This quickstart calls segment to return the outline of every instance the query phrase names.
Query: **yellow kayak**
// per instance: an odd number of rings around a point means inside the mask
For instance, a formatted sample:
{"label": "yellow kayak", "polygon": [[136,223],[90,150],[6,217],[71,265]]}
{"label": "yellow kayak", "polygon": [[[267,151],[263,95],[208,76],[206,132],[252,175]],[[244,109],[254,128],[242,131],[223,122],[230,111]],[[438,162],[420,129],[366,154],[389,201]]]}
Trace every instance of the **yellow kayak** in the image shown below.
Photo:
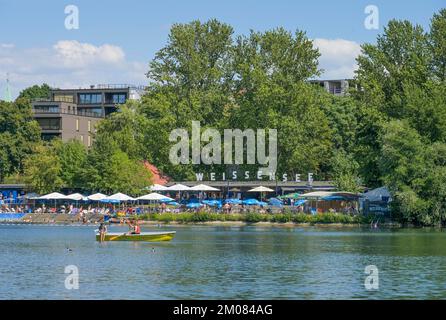
{"label": "yellow kayak", "polygon": [[[104,241],[143,241],[150,242],[169,241],[173,239],[176,233],[175,231],[171,231],[167,232],[141,232],[140,234],[120,233],[106,233]],[[96,233],[96,241],[100,241],[100,237],[99,233]]]}

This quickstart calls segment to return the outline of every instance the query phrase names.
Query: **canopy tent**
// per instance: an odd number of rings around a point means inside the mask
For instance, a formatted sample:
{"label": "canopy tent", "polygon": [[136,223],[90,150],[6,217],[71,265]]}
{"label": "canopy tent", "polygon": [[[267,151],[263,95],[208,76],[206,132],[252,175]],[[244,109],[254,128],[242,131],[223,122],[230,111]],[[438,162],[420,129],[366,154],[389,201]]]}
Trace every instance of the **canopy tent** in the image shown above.
{"label": "canopy tent", "polygon": [[200,184],[190,188],[189,190],[192,191],[202,191],[206,192],[217,191],[221,191],[218,189],[204,184]]}
{"label": "canopy tent", "polygon": [[136,200],[140,200],[155,201],[161,201],[161,200],[165,202],[173,201],[175,200],[171,198],[160,194],[155,192],[148,194],[137,198]]}
{"label": "canopy tent", "polygon": [[68,198],[66,196],[62,194],[57,192],[52,192],[54,193],[47,194],[42,196],[37,199],[42,200],[64,200]]}
{"label": "canopy tent", "polygon": [[97,193],[87,196],[87,199],[93,201],[99,201],[107,198],[107,195],[100,193]]}
{"label": "canopy tent", "polygon": [[[359,195],[354,193],[341,191],[335,192],[319,191],[315,191],[317,192],[312,192],[300,195],[299,198],[304,200],[313,201],[315,202],[315,208],[310,211],[317,213],[319,207],[323,210],[329,210],[333,208],[332,205],[336,207],[336,203],[341,203],[335,201],[348,201],[346,202],[354,201],[358,201],[360,197]],[[319,206],[319,203],[321,200],[323,201]],[[341,205],[340,209],[344,208]]]}
{"label": "canopy tent", "polygon": [[24,197],[25,199],[34,200],[38,199],[40,196],[39,194],[32,192],[31,193],[27,193]]}
{"label": "canopy tent", "polygon": [[69,200],[78,201],[85,200],[89,200],[81,194],[79,193],[74,193],[72,194],[66,196],[66,198]]}
{"label": "canopy tent", "polygon": [[386,201],[387,202],[391,201],[391,194],[387,187],[380,187],[363,194],[363,195],[367,201],[368,200],[372,202]]}
{"label": "canopy tent", "polygon": [[107,197],[106,200],[116,200],[121,202],[122,201],[134,201],[135,199],[125,194],[121,193],[117,193]]}
{"label": "canopy tent", "polygon": [[159,191],[164,191],[168,190],[168,187],[158,184],[154,184],[153,186],[149,187],[149,188],[152,192]]}

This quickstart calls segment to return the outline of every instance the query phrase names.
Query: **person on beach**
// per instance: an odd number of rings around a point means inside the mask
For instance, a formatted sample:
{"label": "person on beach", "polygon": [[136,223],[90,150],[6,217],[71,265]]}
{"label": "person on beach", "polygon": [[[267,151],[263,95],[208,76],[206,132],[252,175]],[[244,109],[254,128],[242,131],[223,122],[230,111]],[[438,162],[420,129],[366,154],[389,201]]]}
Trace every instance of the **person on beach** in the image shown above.
{"label": "person on beach", "polygon": [[101,242],[105,241],[105,236],[107,232],[107,226],[102,222],[101,222],[99,227],[100,241]]}

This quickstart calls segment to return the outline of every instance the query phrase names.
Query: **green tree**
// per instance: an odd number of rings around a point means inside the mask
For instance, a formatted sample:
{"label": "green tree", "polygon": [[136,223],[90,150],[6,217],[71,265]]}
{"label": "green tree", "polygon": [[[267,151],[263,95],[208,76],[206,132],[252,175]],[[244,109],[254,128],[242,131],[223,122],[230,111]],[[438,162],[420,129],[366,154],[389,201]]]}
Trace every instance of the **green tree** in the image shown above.
{"label": "green tree", "polygon": [[351,154],[347,154],[346,152],[341,150],[334,153],[331,163],[332,167],[332,172],[331,172],[335,186],[339,190],[357,193],[361,191],[361,180],[359,176],[359,166]]}
{"label": "green tree", "polygon": [[86,164],[87,155],[87,151],[84,145],[78,140],[72,140],[64,143],[59,140],[53,140],[52,142],[61,167],[61,172],[60,176],[65,186],[72,188],[83,188],[82,174]]}
{"label": "green tree", "polygon": [[27,155],[31,154],[35,145],[40,142],[40,128],[37,122],[33,121],[33,118],[30,103],[25,99],[18,99],[12,103],[0,101],[0,182],[7,176],[16,173],[21,173],[23,168],[23,160]]}
{"label": "green tree", "polygon": [[88,154],[85,170],[83,172],[83,180],[86,188],[91,191],[98,191],[107,193],[120,192],[129,193],[135,195],[141,193],[142,189],[151,183],[151,174],[144,166],[141,160],[132,158],[119,148],[117,141],[112,136],[106,135],[99,135],[96,139],[95,144]]}
{"label": "green tree", "polygon": [[[322,91],[305,81],[319,74],[317,58],[320,54],[303,32],[298,31],[293,34],[280,28],[262,33],[253,32],[248,36],[239,36],[235,44],[234,65],[235,74],[234,87],[234,102],[229,112],[228,125],[233,128],[248,129],[277,129],[278,135],[278,172],[298,173],[309,172],[321,173],[321,166],[329,157],[331,145],[329,122],[321,106],[326,102],[326,97]],[[246,166],[246,169],[257,169],[257,166]]]}
{"label": "green tree", "polygon": [[50,98],[50,93],[51,87],[47,84],[45,83],[41,85],[36,85],[29,87],[25,89],[20,92],[18,98],[25,98],[30,100],[34,99],[43,98]]}
{"label": "green tree", "polygon": [[357,84],[361,90],[356,91],[356,96],[370,107],[375,108],[389,116],[400,119],[406,115],[404,93],[404,89],[407,84],[422,85],[430,78],[430,68],[431,54],[429,50],[428,38],[421,26],[414,26],[408,21],[401,21],[391,20],[384,29],[384,34],[378,36],[376,45],[370,44],[363,44],[361,55],[357,58],[358,68],[356,75]]}
{"label": "green tree", "polygon": [[60,176],[62,171],[62,167],[53,147],[48,146],[39,145],[35,147],[35,151],[24,160],[24,181],[31,190],[42,194],[56,191],[63,185],[63,181]]}
{"label": "green tree", "polygon": [[432,67],[434,74],[439,80],[444,82],[446,79],[446,9],[441,9],[439,13],[435,13],[431,21],[431,28],[429,36],[430,42],[430,49],[432,53]]}
{"label": "green tree", "polygon": [[189,179],[193,177],[194,169],[192,165],[175,165],[169,162],[169,149],[172,144],[169,140],[169,134],[173,129],[184,128],[191,132],[191,121],[200,121],[203,127],[209,126],[220,128],[227,105],[231,103],[231,81],[233,77],[232,65],[232,27],[214,19],[204,22],[196,21],[186,24],[174,24],[170,31],[167,45],[158,51],[150,65],[150,69],[147,75],[151,82],[146,94],[143,98],[140,110],[148,120],[146,127],[145,147],[149,150],[147,159],[165,173],[176,179]]}

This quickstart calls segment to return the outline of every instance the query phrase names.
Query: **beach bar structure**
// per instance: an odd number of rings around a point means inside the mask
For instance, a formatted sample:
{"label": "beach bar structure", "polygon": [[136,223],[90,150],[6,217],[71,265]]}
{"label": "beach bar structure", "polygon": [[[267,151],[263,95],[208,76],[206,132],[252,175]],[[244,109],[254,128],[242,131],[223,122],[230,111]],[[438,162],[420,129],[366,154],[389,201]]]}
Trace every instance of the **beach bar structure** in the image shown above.
{"label": "beach bar structure", "polygon": [[328,212],[332,211],[339,212],[359,212],[359,203],[360,195],[355,193],[339,191],[339,192],[316,191],[300,195],[299,198],[306,201],[306,208],[310,208],[311,211],[320,212]]}
{"label": "beach bar structure", "polygon": [[268,193],[268,197],[278,196],[296,192],[301,193],[316,191],[334,191],[336,188],[332,181],[314,181],[310,184],[306,181],[294,182],[296,181],[285,181],[287,182],[279,181],[261,180],[249,181],[228,180],[224,181],[186,181],[170,182],[165,185],[169,187],[175,184],[187,185],[192,188],[195,186],[203,184],[214,188],[221,191],[208,192],[214,194],[218,198],[238,198],[240,197],[245,198],[254,196],[249,191],[258,187],[266,187],[275,191]]}

